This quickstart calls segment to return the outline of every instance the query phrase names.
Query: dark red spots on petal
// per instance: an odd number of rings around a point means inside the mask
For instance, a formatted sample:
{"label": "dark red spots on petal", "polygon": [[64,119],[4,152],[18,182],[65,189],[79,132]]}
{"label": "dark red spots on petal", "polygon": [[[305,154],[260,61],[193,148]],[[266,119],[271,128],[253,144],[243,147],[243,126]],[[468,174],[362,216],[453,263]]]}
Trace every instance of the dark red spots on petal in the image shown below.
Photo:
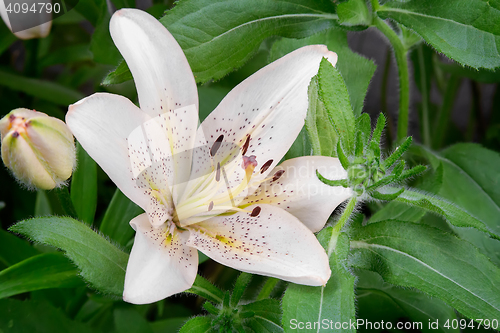
{"label": "dark red spots on petal", "polygon": [[277,171],[274,175],[272,180],[273,182],[279,179],[285,172],[285,170],[281,170]]}
{"label": "dark red spots on petal", "polygon": [[14,138],[18,138],[19,137],[19,133],[16,131],[12,133],[12,137]]}
{"label": "dark red spots on petal", "polygon": [[244,144],[242,148],[242,155],[245,155],[249,147],[250,137],[250,135],[248,135]]}
{"label": "dark red spots on petal", "polygon": [[261,174],[262,174],[266,171],[267,171],[269,167],[270,167],[273,162],[273,159],[268,160],[263,166],[262,166],[260,170]]}
{"label": "dark red spots on petal", "polygon": [[220,147],[222,142],[224,138],[224,135],[220,135],[216,140],[213,145],[210,151],[210,155],[213,157],[217,152]]}
{"label": "dark red spots on petal", "polygon": [[208,208],[208,211],[211,211],[212,210],[214,206],[214,202],[212,201],[211,201]]}
{"label": "dark red spots on petal", "polygon": [[11,122],[15,120],[16,118],[17,117],[13,114],[12,113],[9,117],[9,121]]}
{"label": "dark red spots on petal", "polygon": [[261,207],[258,206],[253,209],[251,214],[250,215],[251,217],[255,217],[259,215],[261,211]]}

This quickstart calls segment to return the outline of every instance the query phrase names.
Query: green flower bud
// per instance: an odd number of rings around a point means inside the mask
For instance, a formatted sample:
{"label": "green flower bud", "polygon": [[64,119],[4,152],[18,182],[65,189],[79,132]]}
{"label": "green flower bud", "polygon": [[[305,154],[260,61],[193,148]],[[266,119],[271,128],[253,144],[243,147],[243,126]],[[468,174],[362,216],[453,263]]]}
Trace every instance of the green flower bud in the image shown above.
{"label": "green flower bud", "polygon": [[3,118],[0,122],[1,146],[1,154],[3,162],[13,173],[20,182],[28,186],[46,190],[61,186],[71,175],[76,163],[76,154],[73,135],[64,122],[40,112],[20,108],[12,111]]}

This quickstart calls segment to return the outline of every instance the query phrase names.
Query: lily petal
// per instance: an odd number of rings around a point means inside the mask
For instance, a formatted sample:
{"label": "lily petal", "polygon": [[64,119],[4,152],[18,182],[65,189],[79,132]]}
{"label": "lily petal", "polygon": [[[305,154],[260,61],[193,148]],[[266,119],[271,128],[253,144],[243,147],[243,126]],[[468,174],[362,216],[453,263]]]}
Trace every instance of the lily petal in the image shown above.
{"label": "lily petal", "polygon": [[341,203],[352,196],[351,189],[329,186],[320,181],[316,174],[316,169],[326,178],[334,180],[347,178],[347,174],[337,158],[318,156],[308,156],[291,159],[284,162],[271,171],[269,180],[261,184],[259,188],[251,195],[246,198],[242,204],[268,204],[275,205],[287,211],[296,217],[309,228],[313,233],[322,229],[333,210]]}
{"label": "lily petal", "polygon": [[66,118],[66,123],[87,153],[94,159],[126,196],[146,211],[150,196],[138,187],[132,172],[127,141],[130,134],[137,128],[138,124],[142,124],[149,120],[149,116],[143,112],[125,97],[104,93],[97,93],[70,106]]}
{"label": "lily petal", "polygon": [[194,282],[197,273],[198,257],[197,251],[185,245],[189,235],[188,231],[181,232],[175,231],[173,237],[167,235],[165,229],[152,229],[146,214],[141,214],[130,222],[136,233],[134,244],[128,262],[126,273],[123,299],[128,302],[136,304],[143,304],[155,302],[190,288]]}
{"label": "lily petal", "polygon": [[[134,9],[121,9],[114,14],[110,22],[110,32],[114,42],[127,63],[132,73],[138,94],[141,109],[146,112],[152,117],[182,107],[193,105],[198,111],[198,98],[196,84],[191,70],[183,51],[173,37],[159,21],[145,12]],[[197,124],[199,118],[184,119],[184,122],[193,121]]]}
{"label": "lily petal", "polygon": [[221,102],[218,106],[204,121],[199,130],[203,132],[207,142],[214,142],[220,135],[224,135],[224,140],[240,147],[244,147],[250,135],[246,156],[255,155],[258,163],[257,172],[266,162],[271,161],[268,171],[263,173],[263,178],[278,163],[292,144],[303,126],[308,106],[307,88],[312,77],[317,74],[321,60],[325,56],[334,66],[338,56],[323,45],[312,45],[303,47],[281,58],[258,71],[234,88]]}
{"label": "lily petal", "polygon": [[294,216],[280,208],[269,205],[247,207],[251,213],[239,212],[229,216],[218,216],[189,227],[191,232],[187,245],[194,247],[221,264],[246,272],[275,277],[291,282],[314,286],[324,285],[328,280],[331,273],[326,253],[317,240],[313,233]]}

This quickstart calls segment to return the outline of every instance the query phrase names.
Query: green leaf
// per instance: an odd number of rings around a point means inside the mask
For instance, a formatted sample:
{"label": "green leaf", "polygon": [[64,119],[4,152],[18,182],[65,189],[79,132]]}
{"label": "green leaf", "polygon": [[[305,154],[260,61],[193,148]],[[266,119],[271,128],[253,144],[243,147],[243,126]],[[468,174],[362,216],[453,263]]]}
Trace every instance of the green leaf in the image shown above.
{"label": "green leaf", "polygon": [[[498,219],[500,212],[500,191],[496,185],[500,180],[498,173],[498,166],[500,162],[500,157],[498,153],[482,147],[476,144],[466,143],[452,146],[438,154],[422,147],[416,153],[429,159],[431,165],[435,169],[441,166],[442,170],[442,179],[441,186],[433,191],[444,198],[467,211],[485,224],[491,230],[498,234],[500,226]],[[455,231],[478,247],[484,253],[500,265],[500,242],[490,238],[485,234],[469,229],[460,229],[456,228]]]}
{"label": "green leaf", "polygon": [[366,4],[365,0],[351,0],[339,4],[337,8],[337,13],[339,17],[339,22],[343,25],[349,26],[356,25],[367,25],[371,24],[371,13],[368,8]]}
{"label": "green leaf", "polygon": [[12,45],[17,39],[17,37],[9,30],[5,24],[0,25],[0,55]]}
{"label": "green leaf", "polygon": [[265,39],[272,36],[279,36],[297,38],[303,38],[336,25],[335,5],[328,0],[309,1],[305,0],[286,0],[277,2],[264,0],[195,0],[193,1],[181,1],[163,17],[159,20],[171,33],[183,49],[197,82],[202,83],[211,80],[218,80],[235,69],[240,67],[251,58]]}
{"label": "green leaf", "polygon": [[[317,237],[322,245],[330,254],[330,267],[332,271],[332,275],[325,287],[313,287],[294,284],[290,284],[286,291],[282,301],[283,311],[283,326],[286,332],[306,332],[311,331],[305,327],[299,329],[297,322],[320,322],[322,325],[324,319],[327,323],[325,326],[321,325],[317,332],[356,332],[348,327],[340,330],[335,330],[335,322],[344,322],[355,321],[354,290],[354,284],[355,278],[345,267],[344,263],[347,257],[349,250],[349,240],[345,234],[339,234],[334,246],[335,234],[332,241],[333,228],[329,227],[320,232]],[[330,326],[333,322],[333,328]]]}
{"label": "green leaf", "polygon": [[355,115],[359,116],[361,114],[366,93],[371,79],[375,71],[376,67],[372,60],[370,60],[352,51],[349,47],[347,41],[347,33],[339,29],[330,29],[307,38],[301,39],[292,39],[284,38],[274,43],[271,50],[270,57],[271,62],[291,52],[300,47],[308,45],[321,44],[327,45],[328,49],[337,53],[338,57],[338,61],[336,66],[345,81],[349,95],[351,104]]}
{"label": "green leaf", "polygon": [[111,72],[106,76],[102,83],[102,85],[109,85],[122,83],[133,79],[132,75],[125,61],[123,59],[118,66]]}
{"label": "green leaf", "polygon": [[128,255],[123,252],[109,242],[103,237],[91,229],[85,224],[68,217],[48,217],[44,218],[38,218],[22,221],[9,228],[9,230],[23,235],[35,241],[54,246],[63,250],[68,257],[78,266],[81,271],[81,276],[93,285],[96,289],[100,291],[117,295],[121,295],[123,291],[126,265],[128,260]]}
{"label": "green leaf", "polygon": [[4,230],[0,230],[0,262],[6,265],[6,266],[10,266],[36,255],[40,253],[27,242]]}
{"label": "green leaf", "polygon": [[453,63],[445,63],[437,62],[437,66],[444,71],[451,74],[462,77],[466,77],[479,82],[486,83],[496,83],[500,82],[500,68],[494,71],[482,69],[483,70],[478,70],[460,66],[460,65]]}
{"label": "green leaf", "polygon": [[77,147],[77,158],[78,164],[77,168],[73,173],[71,184],[71,200],[80,219],[89,224],[93,224],[97,203],[97,165],[78,142]]}
{"label": "green leaf", "polygon": [[214,332],[218,332],[212,328],[212,323],[211,325],[212,320],[211,318],[203,316],[198,316],[200,317],[195,317],[191,319],[180,329],[179,333],[199,333]]}
{"label": "green leaf", "polygon": [[312,150],[310,142],[306,128],[304,127],[299,134],[290,148],[283,159],[287,160],[293,158],[304,156],[308,156],[312,154]]}
{"label": "green leaf", "polygon": [[260,332],[265,333],[284,332],[280,325],[281,321],[281,312],[280,301],[275,299],[265,299],[241,306],[240,313],[249,312],[254,314],[251,318],[245,321],[243,325],[250,328],[255,332]]}
{"label": "green leaf", "polygon": [[189,320],[189,317],[179,317],[175,318],[171,318],[163,320],[157,320],[153,322],[150,324],[154,332],[155,333],[178,333],[180,329],[183,325],[185,323]]}
{"label": "green leaf", "polygon": [[475,68],[485,68],[492,69],[500,66],[500,24],[500,12],[499,7],[486,0],[458,0],[454,1],[442,0],[412,0],[404,2],[396,1],[390,1],[380,7],[376,14],[383,18],[390,18],[412,30],[421,36],[439,52],[460,63]]}
{"label": "green leaf", "polygon": [[318,79],[316,75],[312,79],[308,89],[309,105],[307,115],[305,121],[305,126],[314,155],[325,156],[337,156],[336,149],[338,138],[338,136],[330,121],[324,105],[318,94]]}
{"label": "green leaf", "polygon": [[405,222],[388,221],[368,225],[363,227],[359,223],[352,225],[349,230],[353,254],[350,259],[350,265],[360,268],[374,271],[380,274],[385,281],[399,286],[416,288],[442,300],[465,315],[470,318],[500,318],[500,269],[493,264],[472,245],[452,235],[431,227]]}
{"label": "green leaf", "polygon": [[121,55],[112,40],[109,29],[109,24],[111,16],[108,6],[108,1],[100,0],[97,5],[99,9],[99,17],[96,23],[94,32],[91,39],[90,48],[89,48],[93,55],[93,60],[99,63],[113,65],[117,65],[121,59]]}
{"label": "green leaf", "polygon": [[199,275],[197,275],[192,287],[184,292],[194,294],[203,297],[217,304],[222,303],[224,298],[224,292]]}
{"label": "green leaf", "polygon": [[0,85],[5,86],[13,90],[20,91],[32,96],[49,101],[58,105],[62,105],[66,107],[70,104],[72,104],[84,97],[84,95],[77,91],[55,83],[48,81],[29,78],[19,75],[10,73],[4,70],[0,69]]}
{"label": "green leaf", "polygon": [[[450,321],[458,319],[453,309],[440,300],[435,298],[431,298],[425,294],[416,290],[400,288],[384,282],[380,276],[373,272],[362,270],[356,270],[355,274],[358,278],[356,286],[357,303],[359,307],[360,318],[373,322],[388,318],[392,323],[395,328],[401,317],[408,317],[416,325],[422,325],[418,328],[423,332],[454,332],[459,333],[460,329],[448,329],[443,326],[448,319]],[[438,330],[429,328],[428,322],[438,322]],[[378,314],[373,316],[367,312],[368,311]],[[364,318],[363,315],[369,315],[369,318]],[[372,304],[368,304],[369,299]]]}
{"label": "green leaf", "polygon": [[89,47],[86,43],[82,45],[74,45],[60,48],[47,54],[46,56],[41,59],[38,65],[40,68],[44,68],[50,66],[58,64],[64,64],[76,62],[81,61],[89,61],[93,59],[92,53],[89,51]]}
{"label": "green leaf", "polygon": [[1,271],[0,274],[0,298],[3,298],[22,293],[41,289],[74,287],[83,283],[78,276],[78,271],[74,265],[62,254],[58,253],[45,253],[27,259]]}
{"label": "green leaf", "polygon": [[99,229],[102,233],[108,236],[119,244],[125,246],[135,233],[129,223],[131,220],[143,212],[142,209],[125,196],[119,189],[116,189],[112,199],[105,213]]}
{"label": "green leaf", "polygon": [[[426,210],[440,215],[450,223],[458,227],[472,227],[484,232],[489,233],[492,237],[500,238],[500,235],[497,230],[493,230],[487,225],[467,211],[461,207],[447,200],[432,194],[410,189],[406,189],[403,193],[398,196],[395,200],[399,202],[405,203],[411,206],[422,208]],[[396,189],[388,187],[393,193]]]}
{"label": "green leaf", "polygon": [[318,73],[318,94],[324,105],[328,115],[344,147],[350,155],[354,153],[355,137],[355,120],[349,97],[345,83],[339,71],[326,59],[322,59]]}
{"label": "green leaf", "polygon": [[0,313],[5,315],[0,316],[0,330],[4,332],[15,333],[35,332],[40,333],[65,333],[69,332],[76,333],[96,333],[101,332],[101,330],[83,323],[69,319],[61,309],[55,307],[47,301],[22,301],[14,299],[2,299],[0,302]]}
{"label": "green leaf", "polygon": [[145,333],[153,333],[153,331],[147,320],[142,316],[139,313],[136,309],[132,308],[116,308],[113,313],[114,321],[117,333],[134,333],[138,332]]}
{"label": "green leaf", "polygon": [[238,277],[235,283],[235,285],[233,289],[233,293],[231,295],[230,304],[231,308],[237,306],[243,294],[251,280],[253,274],[242,272]]}

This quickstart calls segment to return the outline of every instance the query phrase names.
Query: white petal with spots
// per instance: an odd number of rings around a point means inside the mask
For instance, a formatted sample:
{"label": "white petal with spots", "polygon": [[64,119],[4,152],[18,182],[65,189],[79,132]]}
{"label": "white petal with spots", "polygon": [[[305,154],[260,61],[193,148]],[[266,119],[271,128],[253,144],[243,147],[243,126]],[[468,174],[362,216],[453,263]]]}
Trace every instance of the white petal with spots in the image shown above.
{"label": "white petal with spots", "polygon": [[139,98],[141,109],[153,117],[166,112],[170,112],[181,107],[192,105],[198,110],[198,100],[197,89],[194,78],[184,53],[173,37],[157,19],[143,11],[130,9],[116,11],[110,22],[110,32],[115,44],[124,58],[133,75]]}
{"label": "white petal with spots", "polygon": [[[251,196],[247,197],[242,204],[271,204],[286,210],[295,216],[313,232],[321,230],[334,209],[341,203],[352,196],[352,190],[341,187],[333,187],[325,184],[317,178],[316,169],[327,179],[335,180],[347,178],[347,174],[337,158],[318,156],[308,156],[287,160],[275,168],[269,175],[270,179],[261,185]],[[283,173],[278,179],[273,181],[272,176],[278,173]]]}
{"label": "white petal with spots", "polygon": [[189,231],[175,232],[175,236],[171,239],[167,239],[166,228],[153,229],[150,224],[146,215],[142,214],[129,222],[136,231],[135,241],[128,262],[126,273],[123,299],[128,302],[136,304],[152,303],[190,288],[194,282],[197,273],[198,255],[196,250],[185,245],[189,235]]}
{"label": "white petal with spots", "polygon": [[307,88],[312,77],[317,74],[321,60],[325,56],[334,66],[337,60],[337,55],[329,50],[323,45],[314,45],[301,48],[281,58],[260,70],[235,87],[221,102],[213,112],[205,119],[200,128],[207,141],[216,140],[220,135],[224,135],[224,140],[240,147],[244,145],[249,134],[250,139],[246,156],[255,155],[258,163],[256,171],[269,160],[273,160],[268,173],[279,162],[294,141],[303,126],[308,106]]}
{"label": "white petal with spots", "polygon": [[[277,207],[269,205],[260,205],[261,211],[257,216],[252,217],[250,213],[239,212],[229,216],[219,216],[189,227],[191,232],[187,245],[196,248],[214,260],[224,265],[246,272],[275,277],[288,281],[308,285],[317,286],[325,284],[328,280],[331,273],[326,253],[317,240],[313,233],[291,214]],[[247,210],[252,211],[256,206],[250,206]]]}
{"label": "white petal with spots", "polygon": [[124,194],[143,209],[147,208],[149,197],[148,192],[138,188],[132,172],[132,161],[129,156],[129,147],[127,141],[130,134],[141,124],[149,120],[149,116],[143,112],[125,97],[106,93],[97,93],[70,106],[66,118],[66,122],[76,138],[89,155],[97,162]]}

